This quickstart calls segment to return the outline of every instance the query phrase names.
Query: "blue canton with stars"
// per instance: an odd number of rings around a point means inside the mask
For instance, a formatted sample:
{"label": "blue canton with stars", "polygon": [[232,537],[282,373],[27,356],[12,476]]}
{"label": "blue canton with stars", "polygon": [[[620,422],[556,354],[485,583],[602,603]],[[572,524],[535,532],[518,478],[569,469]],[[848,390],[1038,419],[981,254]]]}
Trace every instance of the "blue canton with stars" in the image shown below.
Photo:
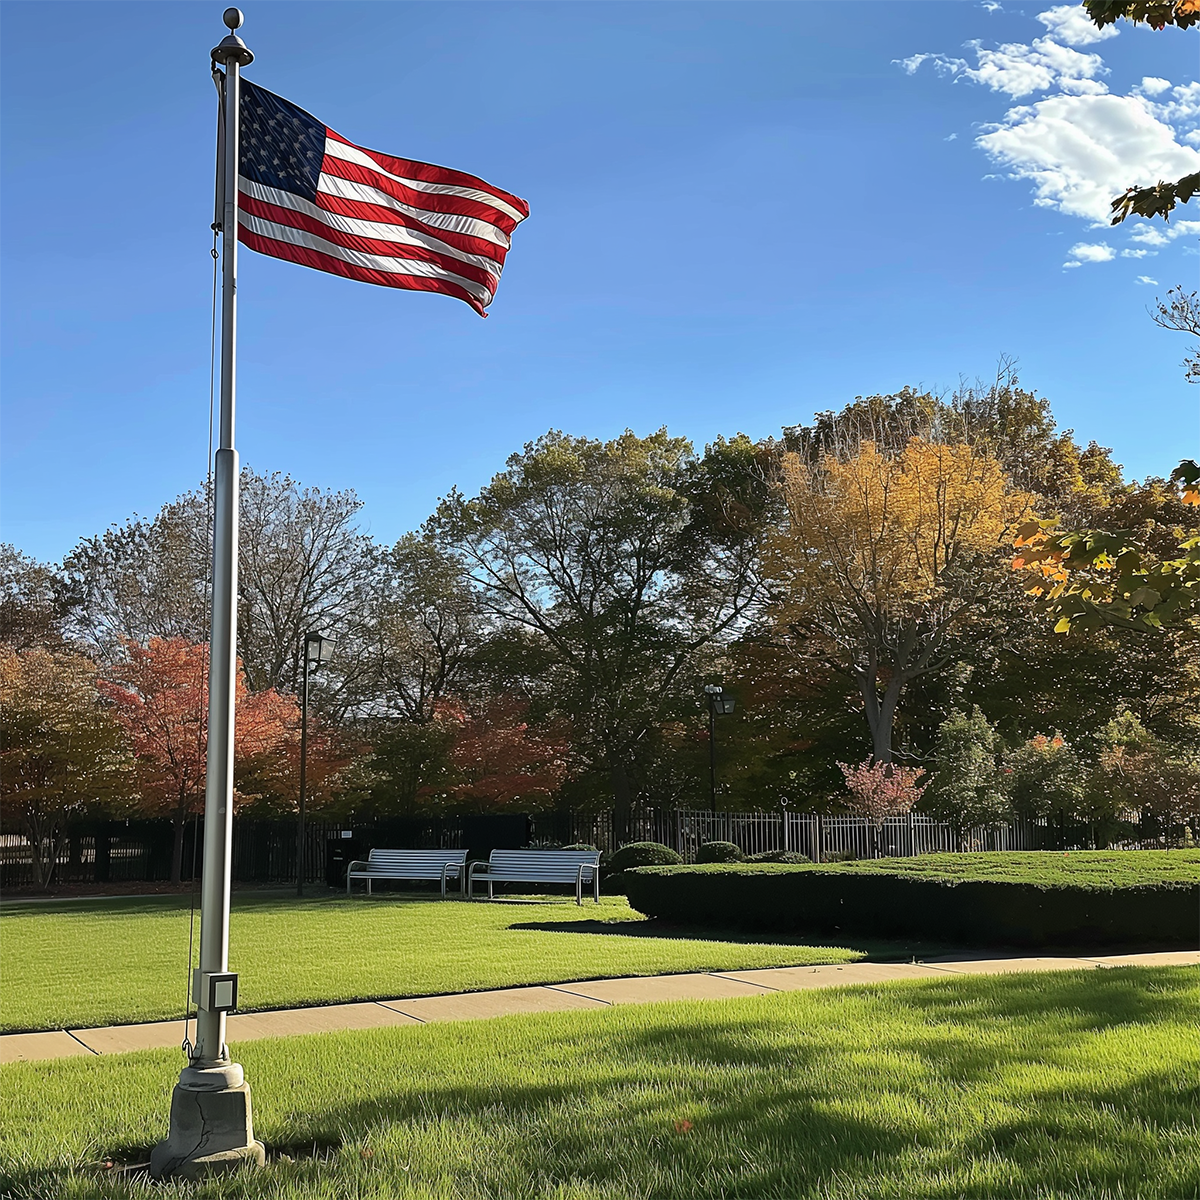
{"label": "blue canton with stars", "polygon": [[241,130],[240,171],[242,176],[266,186],[290,192],[315,202],[318,180],[325,154],[326,127],[302,109],[279,96],[242,79],[240,103]]}

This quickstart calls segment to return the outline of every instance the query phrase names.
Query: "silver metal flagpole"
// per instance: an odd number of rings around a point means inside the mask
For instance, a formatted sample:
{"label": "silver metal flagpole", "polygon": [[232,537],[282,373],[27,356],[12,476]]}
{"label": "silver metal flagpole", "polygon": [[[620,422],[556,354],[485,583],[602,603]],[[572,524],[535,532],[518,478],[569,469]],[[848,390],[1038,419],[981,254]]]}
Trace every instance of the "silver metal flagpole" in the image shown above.
{"label": "silver metal flagpole", "polygon": [[222,318],[219,441],[215,457],[212,620],[209,671],[209,700],[199,969],[194,973],[193,996],[197,1006],[196,1043],[172,1095],[169,1136],[152,1152],[151,1173],[156,1177],[175,1175],[190,1177],[247,1163],[264,1163],[264,1148],[253,1136],[250,1094],[241,1066],[231,1060],[225,1040],[227,1012],[236,1006],[237,976],[228,967],[235,707],[238,514],[238,459],[234,444],[236,368],[236,278],[238,211],[240,69],[253,61],[253,54],[234,32],[244,21],[240,10],[229,7],[222,17],[230,32],[212,52],[214,76],[222,93],[221,179],[223,194],[219,222],[222,239]]}

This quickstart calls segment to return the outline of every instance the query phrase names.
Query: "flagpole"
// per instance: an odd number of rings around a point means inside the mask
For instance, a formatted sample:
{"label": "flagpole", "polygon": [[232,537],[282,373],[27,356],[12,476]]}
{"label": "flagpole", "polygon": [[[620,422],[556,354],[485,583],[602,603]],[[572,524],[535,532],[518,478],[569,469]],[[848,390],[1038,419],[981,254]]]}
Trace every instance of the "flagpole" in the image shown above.
{"label": "flagpole", "polygon": [[237,976],[228,970],[236,668],[238,501],[238,456],[234,445],[236,374],[236,285],[238,210],[240,69],[255,57],[235,33],[244,20],[238,8],[228,8],[222,17],[230,32],[212,52],[214,76],[222,93],[222,130],[219,178],[224,188],[218,221],[222,239],[222,327],[218,450],[215,455],[212,619],[209,670],[209,699],[199,968],[193,978],[193,998],[197,1006],[196,1041],[172,1095],[169,1136],[151,1154],[152,1175],[192,1177],[248,1163],[264,1163],[264,1148],[253,1136],[250,1091],[241,1066],[232,1061],[225,1041],[227,1012],[236,1005]]}

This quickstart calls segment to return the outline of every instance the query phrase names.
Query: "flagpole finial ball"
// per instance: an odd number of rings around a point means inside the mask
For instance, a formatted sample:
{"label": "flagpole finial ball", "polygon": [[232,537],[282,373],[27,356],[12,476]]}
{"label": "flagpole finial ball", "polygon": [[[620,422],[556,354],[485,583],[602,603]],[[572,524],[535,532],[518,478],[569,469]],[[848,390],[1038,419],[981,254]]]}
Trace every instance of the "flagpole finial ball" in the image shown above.
{"label": "flagpole finial ball", "polygon": [[244,21],[244,17],[241,11],[233,6],[225,10],[223,14],[223,23],[231,30],[235,30],[241,27]]}

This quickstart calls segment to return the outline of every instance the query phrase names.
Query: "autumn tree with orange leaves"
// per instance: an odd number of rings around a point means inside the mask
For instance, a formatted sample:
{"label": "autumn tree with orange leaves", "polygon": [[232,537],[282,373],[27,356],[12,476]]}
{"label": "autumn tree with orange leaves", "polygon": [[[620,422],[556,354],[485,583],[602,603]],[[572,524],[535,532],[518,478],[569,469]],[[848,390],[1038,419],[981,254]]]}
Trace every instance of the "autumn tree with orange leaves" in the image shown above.
{"label": "autumn tree with orange leaves", "polygon": [[1032,497],[1014,488],[999,460],[979,445],[942,443],[915,436],[898,452],[886,453],[870,441],[845,455],[824,454],[813,464],[792,453],[783,458],[781,489],[787,512],[785,527],[768,543],[767,568],[773,590],[769,616],[778,642],[796,655],[852,681],[861,697],[876,763],[892,762],[894,723],[906,684],[946,664],[948,634],[985,612],[993,575],[1017,526],[1031,514]]}
{"label": "autumn tree with orange leaves", "polygon": [[[117,718],[129,736],[136,756],[139,786],[145,809],[152,815],[169,815],[174,825],[171,882],[181,881],[184,828],[188,817],[203,808],[207,745],[208,647],[179,638],[152,638],[146,646],[127,643],[125,661],[114,666],[97,686],[112,703]],[[271,771],[270,759],[285,757],[289,743],[295,740],[299,719],[297,701],[272,689],[254,694],[247,690],[239,659],[236,688],[235,771],[238,776]],[[235,800],[246,798],[235,793]]]}

